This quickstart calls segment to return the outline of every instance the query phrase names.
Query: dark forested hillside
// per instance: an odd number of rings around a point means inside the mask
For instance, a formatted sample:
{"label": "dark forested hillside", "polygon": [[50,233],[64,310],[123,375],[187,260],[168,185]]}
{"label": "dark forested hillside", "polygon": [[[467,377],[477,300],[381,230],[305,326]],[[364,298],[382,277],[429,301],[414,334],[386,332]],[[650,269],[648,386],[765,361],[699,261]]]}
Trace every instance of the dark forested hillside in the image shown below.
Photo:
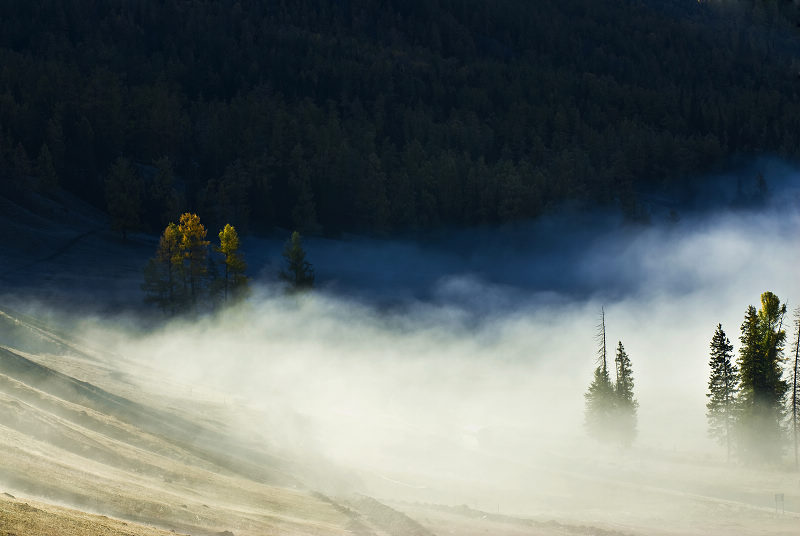
{"label": "dark forested hillside", "polygon": [[131,224],[158,231],[184,209],[197,210],[214,226],[227,221],[242,229],[286,226],[309,232],[380,231],[508,221],[534,217],[558,203],[617,204],[631,217],[638,214],[637,191],[665,188],[713,168],[732,156],[769,153],[790,157],[800,156],[800,41],[789,3],[626,0],[605,3],[592,0],[295,0],[289,1],[211,0],[5,0],[0,7],[0,193],[23,199],[33,190],[47,192],[59,185],[104,208],[110,199],[128,198]]}

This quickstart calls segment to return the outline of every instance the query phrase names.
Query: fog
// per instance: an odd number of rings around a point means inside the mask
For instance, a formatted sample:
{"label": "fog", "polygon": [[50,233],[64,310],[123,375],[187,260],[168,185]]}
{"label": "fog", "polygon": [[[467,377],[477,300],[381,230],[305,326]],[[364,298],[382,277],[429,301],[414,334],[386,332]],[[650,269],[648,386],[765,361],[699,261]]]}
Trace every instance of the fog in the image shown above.
{"label": "fog", "polygon": [[[287,295],[265,277],[276,268],[266,263],[245,303],[199,319],[166,321],[154,329],[127,329],[127,320],[91,318],[81,323],[84,339],[132,363],[155,368],[175,388],[174,396],[219,398],[244,434],[257,429],[277,451],[322,458],[352,475],[351,490],[401,500],[470,505],[480,509],[528,514],[583,512],[583,519],[622,513],[602,511],[598,498],[638,496],[650,508],[642,493],[649,486],[666,496],[691,493],[757,507],[769,507],[774,486],[783,485],[787,466],[764,469],[763,490],[707,480],[732,471],[725,469],[724,450],[707,438],[705,414],[709,341],[720,322],[736,348],[744,310],[769,289],[794,308],[800,299],[798,275],[800,216],[793,174],[772,191],[771,201],[757,208],[689,212],[677,220],[655,216],[649,224],[628,224],[611,215],[567,212],[536,223],[500,229],[444,232],[426,241],[307,240],[309,257],[316,267],[321,288],[307,295]],[[583,427],[584,395],[596,364],[596,329],[601,308],[605,309],[609,354],[621,339],[632,361],[638,410],[638,436],[631,450],[599,445],[587,437]],[[788,489],[787,509],[796,508],[797,489]],[[669,508],[663,497],[653,503]]]}

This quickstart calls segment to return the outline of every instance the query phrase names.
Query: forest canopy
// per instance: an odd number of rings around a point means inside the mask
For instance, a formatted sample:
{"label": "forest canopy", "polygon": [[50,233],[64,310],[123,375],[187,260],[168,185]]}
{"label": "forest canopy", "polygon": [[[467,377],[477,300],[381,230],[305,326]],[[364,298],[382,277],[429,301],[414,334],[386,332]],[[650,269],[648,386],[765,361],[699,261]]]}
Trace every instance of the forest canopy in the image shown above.
{"label": "forest canopy", "polygon": [[81,0],[9,0],[0,4],[0,194],[21,198],[60,186],[107,210],[122,161],[138,175],[139,215],[125,217],[156,233],[185,210],[201,211],[214,229],[229,222],[241,230],[279,226],[308,233],[373,232],[513,221],[537,216],[558,204],[617,205],[631,218],[641,214],[641,192],[689,186],[692,179],[735,156],[763,154],[800,157],[799,39],[791,3],[623,0],[619,2],[498,0],[300,0],[291,2],[171,0],[144,2]]}

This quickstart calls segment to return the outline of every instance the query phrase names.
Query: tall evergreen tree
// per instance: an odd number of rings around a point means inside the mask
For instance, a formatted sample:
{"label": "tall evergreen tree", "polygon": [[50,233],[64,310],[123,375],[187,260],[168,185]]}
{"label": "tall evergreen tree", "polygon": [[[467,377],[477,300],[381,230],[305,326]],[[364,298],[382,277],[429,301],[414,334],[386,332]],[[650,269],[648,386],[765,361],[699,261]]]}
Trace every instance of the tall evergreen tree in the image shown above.
{"label": "tall evergreen tree", "polygon": [[585,425],[589,434],[596,439],[606,442],[611,441],[614,436],[614,426],[615,402],[614,387],[610,379],[607,369],[599,365],[595,369],[593,379],[585,395]]}
{"label": "tall evergreen tree", "polygon": [[138,229],[141,224],[141,206],[142,184],[135,170],[128,159],[121,157],[115,160],[109,171],[105,184],[105,192],[108,212],[111,218],[111,225],[114,230],[121,232],[123,239],[127,239],[127,232]]}
{"label": "tall evergreen tree", "polygon": [[183,260],[182,237],[177,224],[171,222],[165,229],[160,239],[155,258],[151,259],[145,269],[144,281],[142,288],[146,292],[145,301],[149,303],[154,303],[164,311],[174,314],[184,305],[185,295],[183,284]]}
{"label": "tall evergreen tree", "polygon": [[789,384],[783,377],[783,350],[786,334],[782,329],[782,320],[787,308],[772,291],[761,294],[761,308],[757,311],[752,305],[746,310],[745,319],[741,327],[739,367],[741,380],[741,387],[739,399],[741,409],[739,422],[744,456],[752,460],[773,461],[780,457],[782,436],[784,432],[782,423]]}
{"label": "tall evergreen tree", "polygon": [[635,399],[633,390],[634,384],[631,361],[625,350],[621,341],[619,341],[616,352],[615,360],[617,379],[614,391],[616,402],[615,423],[617,439],[625,446],[630,446],[636,436],[638,403]]}
{"label": "tall evergreen tree", "polygon": [[294,231],[285,246],[282,254],[285,261],[285,267],[279,274],[280,279],[288,283],[293,291],[307,290],[313,287],[315,276],[313,266],[306,259],[306,253],[302,245],[302,237],[298,231]]}
{"label": "tall evergreen tree", "polygon": [[183,254],[184,266],[183,273],[185,282],[192,305],[196,307],[199,295],[203,289],[208,271],[207,259],[209,242],[206,238],[207,233],[206,229],[202,224],[198,215],[190,213],[184,213],[180,218],[178,227],[181,237],[181,249]]}
{"label": "tall evergreen tree", "polygon": [[614,387],[611,381],[607,364],[606,331],[604,317],[604,310],[602,309],[596,337],[598,342],[597,361],[593,379],[585,395],[585,425],[589,434],[600,441],[609,441],[613,439],[614,435],[613,421],[615,409],[615,396]]}
{"label": "tall evergreen tree", "polygon": [[161,157],[154,163],[157,170],[154,179],[150,184],[151,218],[153,218],[161,224],[166,221],[170,221],[180,213],[180,196],[175,186],[175,174],[172,162],[168,157]]}
{"label": "tall evergreen tree", "polygon": [[739,390],[739,382],[738,369],[732,361],[733,355],[733,347],[719,323],[710,344],[710,358],[709,362],[710,372],[708,387],[707,417],[710,435],[726,446],[727,458],[729,462],[732,448],[732,431],[735,420],[736,402],[736,396]]}
{"label": "tall evergreen tree", "polygon": [[42,192],[51,193],[58,187],[59,178],[55,169],[53,160],[47,144],[43,144],[40,150],[36,163],[36,171],[39,181],[39,187]]}
{"label": "tall evergreen tree", "polygon": [[235,228],[228,223],[218,234],[220,245],[216,250],[224,256],[223,296],[227,303],[229,296],[234,297],[241,296],[246,287],[247,279],[245,275],[246,265],[239,251],[239,238]]}

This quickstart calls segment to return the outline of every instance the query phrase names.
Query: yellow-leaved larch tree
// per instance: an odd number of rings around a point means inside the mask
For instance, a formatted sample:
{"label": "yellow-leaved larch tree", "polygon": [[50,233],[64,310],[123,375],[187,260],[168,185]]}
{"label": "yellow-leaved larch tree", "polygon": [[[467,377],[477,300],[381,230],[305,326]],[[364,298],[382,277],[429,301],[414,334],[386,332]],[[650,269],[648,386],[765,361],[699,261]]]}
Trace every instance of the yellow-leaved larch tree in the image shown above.
{"label": "yellow-leaved larch tree", "polygon": [[228,301],[229,296],[236,297],[241,297],[247,286],[246,265],[239,251],[240,243],[238,234],[234,226],[227,224],[218,234],[220,245],[215,249],[225,257],[223,262],[225,267],[223,283],[224,294],[224,301]]}

